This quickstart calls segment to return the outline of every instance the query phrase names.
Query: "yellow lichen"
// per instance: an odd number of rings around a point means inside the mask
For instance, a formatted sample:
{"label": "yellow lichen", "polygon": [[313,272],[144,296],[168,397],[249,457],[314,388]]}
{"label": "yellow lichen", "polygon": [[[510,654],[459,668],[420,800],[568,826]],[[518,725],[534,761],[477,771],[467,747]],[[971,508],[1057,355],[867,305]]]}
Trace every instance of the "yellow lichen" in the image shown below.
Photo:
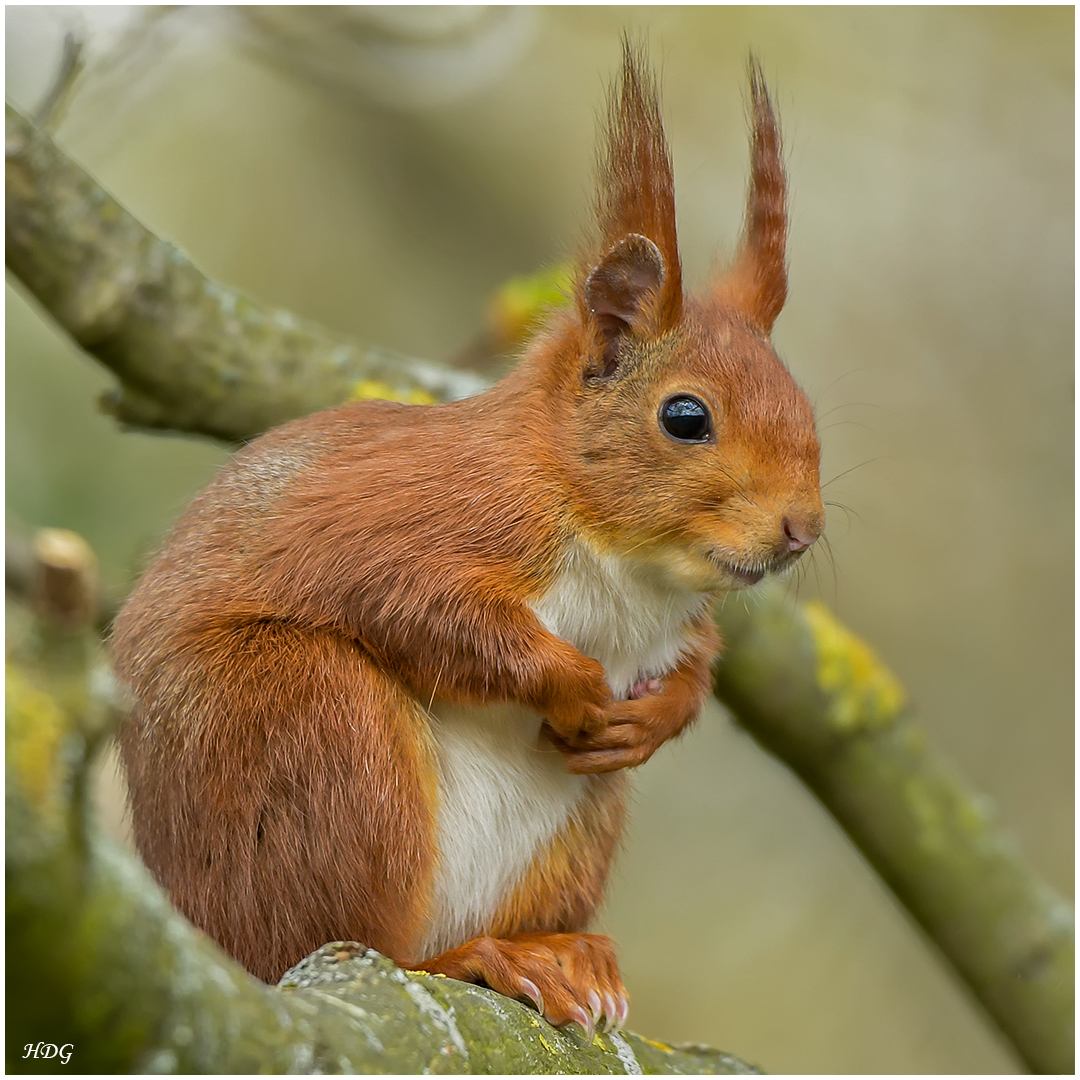
{"label": "yellow lichen", "polygon": [[6,667],[5,703],[6,707],[6,753],[9,778],[16,783],[27,802],[43,815],[58,807],[58,785],[61,774],[59,755],[61,742],[68,729],[67,717],[51,696],[33,687],[18,669],[9,663]]}
{"label": "yellow lichen", "polygon": [[666,1053],[675,1053],[674,1049],[672,1046],[659,1042],[655,1041],[643,1036],[637,1036],[643,1042]]}
{"label": "yellow lichen", "polygon": [[437,398],[422,389],[399,390],[383,382],[376,380],[360,380],[353,384],[349,399],[351,401],[377,399],[412,404],[431,404],[436,402]]}
{"label": "yellow lichen", "polygon": [[572,284],[572,266],[565,263],[541,269],[533,274],[514,277],[501,286],[493,298],[489,312],[489,322],[499,350],[505,352],[517,347],[530,337],[549,310],[566,304]]}
{"label": "yellow lichen", "polygon": [[803,605],[803,612],[815,643],[817,654],[817,682],[828,698],[829,719],[835,727],[845,731],[880,728],[889,725],[906,702],[906,695],[898,681],[867,644],[836,621],[822,604],[812,601]]}

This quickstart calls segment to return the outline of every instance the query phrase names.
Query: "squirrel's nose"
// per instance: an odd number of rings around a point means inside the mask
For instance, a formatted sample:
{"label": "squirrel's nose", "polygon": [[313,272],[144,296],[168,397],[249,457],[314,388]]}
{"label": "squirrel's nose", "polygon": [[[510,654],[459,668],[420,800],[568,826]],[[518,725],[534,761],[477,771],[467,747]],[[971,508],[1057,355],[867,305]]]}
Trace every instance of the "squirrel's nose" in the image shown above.
{"label": "squirrel's nose", "polygon": [[790,552],[801,552],[806,550],[817,540],[821,533],[821,526],[815,518],[802,518],[794,516],[784,516],[783,521],[783,530],[787,543],[787,547]]}

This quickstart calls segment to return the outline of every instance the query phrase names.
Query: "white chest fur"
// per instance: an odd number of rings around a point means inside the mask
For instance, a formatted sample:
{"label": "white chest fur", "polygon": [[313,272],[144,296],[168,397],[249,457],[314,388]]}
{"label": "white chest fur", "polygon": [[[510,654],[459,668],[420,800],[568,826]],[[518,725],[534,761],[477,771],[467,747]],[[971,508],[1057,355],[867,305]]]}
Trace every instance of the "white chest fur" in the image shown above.
{"label": "white chest fur", "polygon": [[591,778],[569,774],[560,755],[539,733],[541,717],[523,706],[506,703],[483,707],[437,706],[432,714],[439,773],[439,854],[428,934],[424,943],[424,956],[436,955],[483,933],[505,897],[529,865],[538,849],[562,828],[582,796]]}
{"label": "white chest fur", "polygon": [[661,676],[675,667],[685,645],[687,624],[707,605],[711,596],[681,586],[656,567],[619,556],[600,553],[585,542],[577,541],[570,546],[560,572],[547,592],[533,602],[532,609],[545,629],[574,644],[582,652],[600,661],[605,669],[612,692],[618,697],[627,698],[634,683],[641,679]]}
{"label": "white chest fur", "polygon": [[[593,778],[568,774],[557,751],[539,736],[540,717],[524,707],[509,703],[478,708],[436,705],[432,712],[432,727],[439,767],[439,857],[423,956],[433,956],[481,934],[537,852],[572,816]],[[675,587],[654,569],[601,554],[581,542],[569,549],[561,570],[549,590],[531,605],[543,627],[603,663],[613,694],[626,698],[637,679],[661,676],[675,666],[685,643],[686,624],[708,603],[708,596]]]}

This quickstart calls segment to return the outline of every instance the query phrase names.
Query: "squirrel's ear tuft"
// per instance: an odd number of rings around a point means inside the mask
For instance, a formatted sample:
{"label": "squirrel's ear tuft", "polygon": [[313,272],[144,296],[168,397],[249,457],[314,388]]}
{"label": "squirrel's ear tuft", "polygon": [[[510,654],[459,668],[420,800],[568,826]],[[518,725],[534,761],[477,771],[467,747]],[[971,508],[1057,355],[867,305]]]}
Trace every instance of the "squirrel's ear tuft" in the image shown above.
{"label": "squirrel's ear tuft", "polygon": [[591,359],[587,377],[608,379],[618,370],[620,343],[633,331],[648,328],[653,322],[656,302],[662,291],[666,278],[664,260],[657,246],[644,235],[630,234],[608,251],[592,269],[584,284],[584,298],[587,318],[594,328],[602,344],[600,354]]}
{"label": "squirrel's ear tuft", "polygon": [[729,273],[717,283],[715,293],[718,300],[737,309],[766,334],[770,332],[787,296],[786,241],[787,228],[786,185],[779,127],[760,66],[752,56],[749,61],[750,103],[752,132],[751,175],[744,229],[735,263]]}
{"label": "squirrel's ear tuft", "polygon": [[625,293],[635,311],[639,310],[642,291],[654,291],[652,333],[670,329],[680,319],[682,307],[682,281],[675,226],[674,187],[670,157],[661,119],[657,86],[643,47],[634,45],[624,35],[621,77],[609,93],[598,156],[596,207],[600,255],[587,262],[578,289],[584,317],[594,305],[588,294],[604,295],[615,304],[615,294]]}

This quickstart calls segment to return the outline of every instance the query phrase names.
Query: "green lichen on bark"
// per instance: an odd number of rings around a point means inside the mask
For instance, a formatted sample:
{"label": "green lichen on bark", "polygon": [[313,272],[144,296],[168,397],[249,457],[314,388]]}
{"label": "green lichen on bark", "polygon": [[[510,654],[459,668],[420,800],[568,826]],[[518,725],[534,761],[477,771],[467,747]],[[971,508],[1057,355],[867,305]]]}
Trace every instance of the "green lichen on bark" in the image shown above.
{"label": "green lichen on bark", "polygon": [[[370,1043],[379,1047],[388,1062],[427,1060],[427,1071],[495,1074],[593,1073],[615,1075],[647,1073],[743,1073],[756,1071],[734,1057],[704,1047],[691,1052],[663,1046],[629,1033],[597,1033],[590,1044],[577,1027],[554,1029],[528,1005],[508,999],[488,989],[421,972],[404,972],[375,952],[353,943],[332,943],[300,963],[281,980],[282,991],[334,1003],[355,1018]],[[389,1011],[390,992],[398,990]]]}
{"label": "green lichen on bark", "polygon": [[1073,1071],[1074,945],[1072,909],[1023,866],[979,799],[931,750],[896,681],[864,642],[837,624],[819,607],[793,606],[775,586],[758,590],[751,608],[732,597],[717,616],[726,649],[715,676],[716,693],[757,741],[791,767],[828,809],[969,986],[1035,1072]]}
{"label": "green lichen on bark", "polygon": [[633,1035],[598,1034],[590,1045],[579,1032],[553,1029],[529,1007],[481,988],[431,975],[404,972],[386,959],[356,944],[331,943],[293,969],[277,988],[253,979],[175,911],[138,861],[92,832],[87,844],[70,828],[72,800],[78,797],[77,772],[88,767],[86,756],[67,752],[82,739],[79,723],[22,666],[9,671],[6,696],[7,782],[7,1008],[6,1063],[8,1072],[55,1071],[55,1060],[22,1058],[27,1043],[72,1044],[71,1070],[79,1072],[228,1073],[281,1072],[324,1073],[729,1073],[754,1071],[739,1060],[717,1051],[664,1048]]}
{"label": "green lichen on bark", "polygon": [[207,278],[179,249],[155,236],[114,200],[41,130],[8,105],[6,112],[6,259],[8,267],[51,316],[84,349],[117,375],[121,383],[105,404],[126,425],[194,432],[231,442],[245,441],[284,421],[351,400],[358,384],[379,383],[399,400],[413,400],[419,391],[435,401],[467,396],[486,385],[479,377],[372,347],[359,346],[283,310],[270,309]]}

